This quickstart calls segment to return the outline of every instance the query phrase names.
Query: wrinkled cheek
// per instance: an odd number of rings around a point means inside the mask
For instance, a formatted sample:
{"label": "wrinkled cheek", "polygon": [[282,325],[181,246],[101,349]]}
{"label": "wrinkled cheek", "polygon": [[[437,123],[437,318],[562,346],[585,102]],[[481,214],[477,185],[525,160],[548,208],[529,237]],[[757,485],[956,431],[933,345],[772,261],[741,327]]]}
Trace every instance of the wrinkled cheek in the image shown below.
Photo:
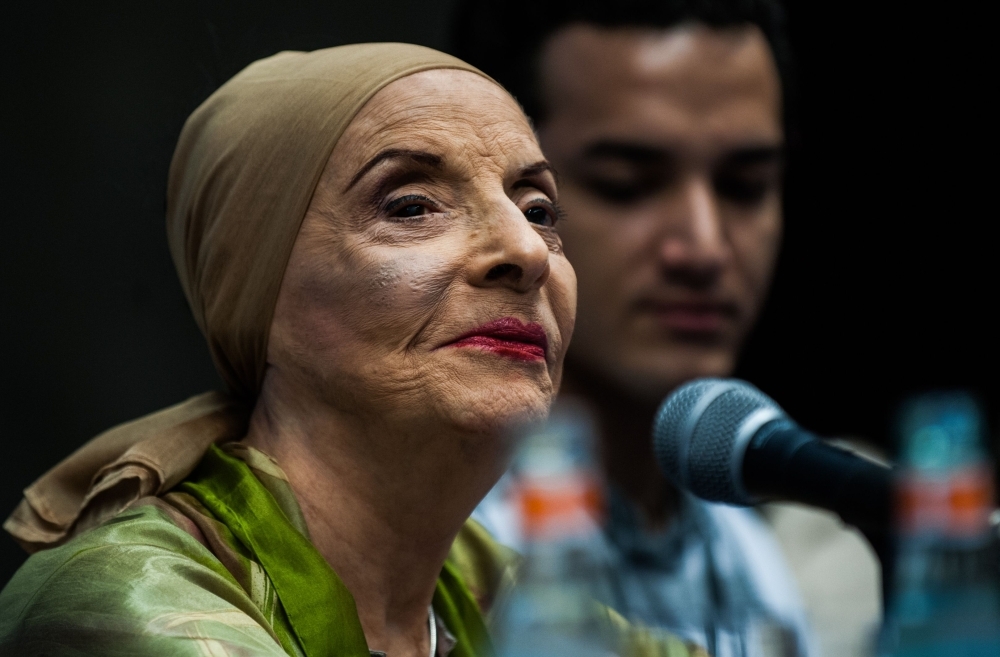
{"label": "wrinkled cheek", "polygon": [[289,318],[287,331],[293,335],[289,342],[295,345],[299,357],[319,361],[333,360],[337,358],[339,349],[349,340],[350,326],[345,322],[344,310],[351,305],[350,290],[338,284],[337,280],[327,276],[311,276],[305,280],[296,295],[294,307],[286,314]]}
{"label": "wrinkled cheek", "polygon": [[368,268],[365,276],[366,280],[367,295],[378,305],[391,305],[399,308],[415,310],[433,305],[441,298],[454,276],[454,268],[451,263],[429,255],[405,252],[389,260],[385,260]]}
{"label": "wrinkled cheek", "polygon": [[400,395],[417,377],[420,364],[407,356],[407,347],[425,324],[444,293],[435,276],[428,274],[434,262],[405,255],[392,259],[384,258],[379,261],[349,257],[339,263],[328,262],[302,274],[294,294],[285,300],[283,312],[288,319],[278,342],[290,351],[291,360],[313,380],[325,388],[332,386],[342,403],[357,393],[368,396],[385,394]]}
{"label": "wrinkled cheek", "polygon": [[[347,377],[358,383],[357,377],[368,379],[372,368],[382,371],[384,377],[417,367],[408,349],[432,319],[457,274],[458,263],[417,247],[388,247],[340,243],[337,248],[304,258],[286,274],[287,291],[284,287],[277,314],[284,318],[273,327],[283,350],[291,350],[298,365],[324,379]],[[364,385],[375,384],[369,380]]]}
{"label": "wrinkled cheek", "polygon": [[394,349],[411,344],[442,302],[456,276],[456,264],[421,252],[412,253],[402,249],[396,249],[391,258],[385,258],[365,268],[359,283],[351,293],[355,298],[351,317],[356,327],[367,339]]}

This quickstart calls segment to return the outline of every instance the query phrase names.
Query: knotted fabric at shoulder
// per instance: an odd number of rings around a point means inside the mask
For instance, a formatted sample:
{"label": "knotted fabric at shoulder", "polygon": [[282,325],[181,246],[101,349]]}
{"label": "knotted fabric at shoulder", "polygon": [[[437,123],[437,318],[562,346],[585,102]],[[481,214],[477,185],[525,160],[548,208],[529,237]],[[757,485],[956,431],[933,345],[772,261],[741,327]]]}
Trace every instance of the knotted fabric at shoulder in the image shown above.
{"label": "knotted fabric at shoulder", "polygon": [[223,393],[209,392],[192,398],[182,403],[110,429],[88,442],[24,490],[24,498],[3,526],[29,553],[61,544],[73,536],[116,514],[141,497],[161,494],[176,485],[195,468],[211,445],[241,438],[245,434],[248,411],[237,399]]}

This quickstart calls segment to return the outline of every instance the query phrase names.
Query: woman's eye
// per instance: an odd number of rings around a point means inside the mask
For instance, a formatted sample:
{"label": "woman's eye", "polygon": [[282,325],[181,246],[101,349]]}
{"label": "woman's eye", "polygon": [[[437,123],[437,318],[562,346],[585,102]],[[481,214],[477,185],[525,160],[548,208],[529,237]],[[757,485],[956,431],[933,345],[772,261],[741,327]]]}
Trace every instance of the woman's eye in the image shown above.
{"label": "woman's eye", "polygon": [[423,205],[415,204],[408,204],[394,212],[394,216],[405,217],[413,217],[421,215],[425,213],[426,209]]}
{"label": "woman's eye", "polygon": [[524,214],[529,222],[535,224],[548,227],[551,227],[555,225],[555,218],[552,211],[540,206],[537,206],[527,209]]}
{"label": "woman's eye", "polygon": [[408,195],[397,199],[388,204],[385,210],[388,215],[395,218],[412,218],[428,214],[432,211],[428,206],[430,199],[417,195]]}

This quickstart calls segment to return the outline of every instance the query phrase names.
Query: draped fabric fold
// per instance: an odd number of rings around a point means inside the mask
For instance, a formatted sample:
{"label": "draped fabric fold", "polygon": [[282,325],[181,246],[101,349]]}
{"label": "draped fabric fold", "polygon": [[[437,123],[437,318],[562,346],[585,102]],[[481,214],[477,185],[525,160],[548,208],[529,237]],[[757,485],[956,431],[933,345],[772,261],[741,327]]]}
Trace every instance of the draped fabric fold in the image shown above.
{"label": "draped fabric fold", "polygon": [[80,448],[26,489],[25,497],[3,527],[30,552],[59,544],[116,513],[141,497],[163,493],[191,473],[212,444],[241,437],[264,376],[269,329],[284,271],[314,190],[339,138],[362,106],[379,90],[395,80],[420,71],[443,68],[460,69],[488,77],[462,61],[429,48],[401,43],[353,44],[310,52],[283,52],[251,64],[211,95],[186,121],[171,164],[167,192],[167,230],[169,246],[185,295],[229,393],[208,393],[107,431]]}
{"label": "draped fabric fold", "polygon": [[212,444],[238,439],[245,434],[248,409],[233,397],[219,392],[208,392],[168,408],[108,430],[87,443],[27,488],[23,499],[3,526],[29,553],[56,545],[118,513],[139,498],[161,494],[176,485],[195,468]]}

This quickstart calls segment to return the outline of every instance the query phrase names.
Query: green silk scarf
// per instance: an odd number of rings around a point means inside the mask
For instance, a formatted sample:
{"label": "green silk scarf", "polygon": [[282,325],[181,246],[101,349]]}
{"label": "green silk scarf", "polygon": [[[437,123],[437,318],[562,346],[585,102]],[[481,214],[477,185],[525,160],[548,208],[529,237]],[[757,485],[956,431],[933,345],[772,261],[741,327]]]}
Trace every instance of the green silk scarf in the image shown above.
{"label": "green silk scarf", "polygon": [[[243,461],[228,455],[213,445],[191,477],[178,488],[193,496],[233,533],[261,564],[274,586],[296,638],[308,657],[369,657],[369,651],[358,616],[354,599],[338,576],[307,538],[293,526],[272,496]],[[452,563],[446,562],[439,577],[433,603],[435,612],[458,640],[450,657],[492,657],[493,651],[485,623],[478,605]]]}

